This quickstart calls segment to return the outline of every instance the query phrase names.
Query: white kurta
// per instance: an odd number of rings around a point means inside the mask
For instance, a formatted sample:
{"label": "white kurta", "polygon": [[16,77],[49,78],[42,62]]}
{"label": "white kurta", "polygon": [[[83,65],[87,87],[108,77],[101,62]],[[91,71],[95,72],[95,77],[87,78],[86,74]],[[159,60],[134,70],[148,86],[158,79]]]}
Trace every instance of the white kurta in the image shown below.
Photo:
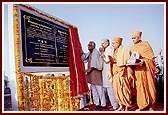
{"label": "white kurta", "polygon": [[[103,68],[102,72],[103,80],[103,87],[111,87],[111,84],[109,80],[108,81],[109,68],[109,64],[111,63],[105,64],[107,63],[103,62]],[[109,60],[108,55],[110,55],[110,54],[112,50],[112,49],[109,45],[105,50],[105,52],[104,53],[106,62],[110,61]]]}
{"label": "white kurta", "polygon": [[109,80],[108,75],[109,77],[109,69],[110,65],[108,55],[111,55],[112,49],[109,45],[105,50],[104,54],[105,56],[103,63],[102,78],[103,76],[103,90],[107,89],[107,93],[110,100],[110,102],[113,107],[113,109],[117,109],[119,106],[115,97],[114,90],[113,89],[113,85]]}

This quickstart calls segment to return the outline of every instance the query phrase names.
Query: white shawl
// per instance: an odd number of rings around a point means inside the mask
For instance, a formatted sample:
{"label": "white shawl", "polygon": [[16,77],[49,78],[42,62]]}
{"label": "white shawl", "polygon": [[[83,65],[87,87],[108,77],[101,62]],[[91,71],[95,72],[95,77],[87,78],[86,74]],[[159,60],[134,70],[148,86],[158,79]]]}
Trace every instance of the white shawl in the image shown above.
{"label": "white shawl", "polygon": [[83,61],[85,60],[89,61],[89,56],[91,56],[90,64],[90,68],[94,68],[98,70],[102,70],[103,61],[99,52],[96,48],[94,48],[92,53],[88,52],[89,53],[84,53],[81,57]]}

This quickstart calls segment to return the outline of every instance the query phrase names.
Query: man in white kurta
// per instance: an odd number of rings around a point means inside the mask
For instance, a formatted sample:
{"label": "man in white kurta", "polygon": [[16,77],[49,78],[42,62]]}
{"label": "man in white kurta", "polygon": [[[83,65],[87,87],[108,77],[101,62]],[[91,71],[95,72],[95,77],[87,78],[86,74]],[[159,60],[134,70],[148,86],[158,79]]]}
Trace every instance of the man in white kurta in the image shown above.
{"label": "man in white kurta", "polygon": [[112,108],[113,107],[112,109],[116,110],[119,106],[115,97],[115,96],[113,88],[112,81],[110,81],[109,76],[110,78],[109,70],[110,62],[108,56],[109,55],[111,54],[112,48],[110,47],[110,43],[109,39],[103,39],[101,42],[102,48],[99,48],[100,53],[101,51],[101,56],[103,60],[103,68],[102,72],[103,80],[103,89],[104,93],[106,90],[108,95]]}

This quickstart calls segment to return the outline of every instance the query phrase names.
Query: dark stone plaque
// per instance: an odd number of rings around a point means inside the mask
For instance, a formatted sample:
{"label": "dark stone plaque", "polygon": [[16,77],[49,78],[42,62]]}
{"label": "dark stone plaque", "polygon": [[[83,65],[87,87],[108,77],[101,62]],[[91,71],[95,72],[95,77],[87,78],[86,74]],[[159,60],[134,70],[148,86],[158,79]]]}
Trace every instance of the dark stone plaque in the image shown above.
{"label": "dark stone plaque", "polygon": [[63,25],[58,23],[54,23],[54,22],[43,18],[40,16],[36,16],[25,11],[21,10],[21,32],[22,44],[23,62],[23,66],[31,66],[42,67],[46,66],[53,67],[69,67],[69,60],[68,33],[68,28],[64,27]]}

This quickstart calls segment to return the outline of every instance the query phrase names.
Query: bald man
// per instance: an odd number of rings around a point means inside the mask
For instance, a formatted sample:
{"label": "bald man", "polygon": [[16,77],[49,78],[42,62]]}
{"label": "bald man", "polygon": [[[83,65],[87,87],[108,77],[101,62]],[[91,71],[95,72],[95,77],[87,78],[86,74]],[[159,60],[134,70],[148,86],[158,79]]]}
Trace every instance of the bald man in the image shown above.
{"label": "bald man", "polygon": [[118,111],[123,111],[123,110],[127,111],[131,105],[132,104],[131,99],[131,91],[129,81],[129,74],[128,72],[130,67],[126,67],[127,61],[130,57],[128,49],[123,46],[122,44],[123,38],[119,37],[114,37],[112,41],[113,51],[112,49],[111,58],[111,63],[112,65],[110,70],[113,70],[110,72],[112,72],[111,74],[113,78],[113,82],[114,92],[119,105]]}
{"label": "bald man", "polygon": [[154,58],[154,54],[152,49],[150,45],[147,41],[141,41],[142,33],[141,31],[133,31],[132,34],[133,46],[131,46],[130,50],[130,54],[134,53],[132,52],[137,52],[139,55],[140,61],[138,66],[137,64],[134,68],[135,75],[137,82],[136,80],[137,98],[137,104],[139,108],[139,109],[136,110],[142,110],[146,108],[147,107],[149,107],[149,110],[152,111],[154,110],[156,97],[156,93],[154,81],[155,67]]}

